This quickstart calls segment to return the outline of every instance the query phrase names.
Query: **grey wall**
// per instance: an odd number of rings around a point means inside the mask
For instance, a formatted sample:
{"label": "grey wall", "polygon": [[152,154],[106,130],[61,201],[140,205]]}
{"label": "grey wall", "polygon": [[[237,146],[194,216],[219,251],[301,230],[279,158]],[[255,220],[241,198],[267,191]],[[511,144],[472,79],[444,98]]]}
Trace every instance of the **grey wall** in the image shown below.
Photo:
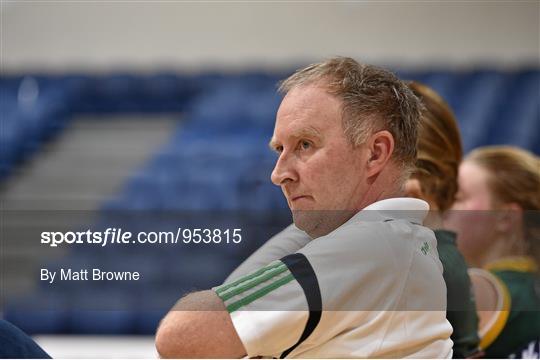
{"label": "grey wall", "polygon": [[4,71],[19,71],[27,69],[46,69],[50,70],[123,68],[152,69],[165,66],[174,68],[266,66],[276,67],[337,55],[350,55],[365,61],[399,65],[449,64],[453,65],[486,64],[509,65],[539,63],[540,1],[429,2],[423,1],[347,2],[249,2],[108,1],[2,1],[2,58]]}

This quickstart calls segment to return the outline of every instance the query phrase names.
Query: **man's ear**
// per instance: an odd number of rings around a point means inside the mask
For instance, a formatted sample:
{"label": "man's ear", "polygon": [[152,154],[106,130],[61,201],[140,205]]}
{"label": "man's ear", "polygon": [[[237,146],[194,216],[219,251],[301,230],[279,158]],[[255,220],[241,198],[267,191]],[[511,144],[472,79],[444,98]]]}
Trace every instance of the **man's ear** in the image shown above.
{"label": "man's ear", "polygon": [[369,154],[367,164],[367,176],[370,177],[376,175],[381,172],[393,153],[394,147],[394,139],[391,133],[386,130],[382,130],[371,135],[368,142],[368,148]]}

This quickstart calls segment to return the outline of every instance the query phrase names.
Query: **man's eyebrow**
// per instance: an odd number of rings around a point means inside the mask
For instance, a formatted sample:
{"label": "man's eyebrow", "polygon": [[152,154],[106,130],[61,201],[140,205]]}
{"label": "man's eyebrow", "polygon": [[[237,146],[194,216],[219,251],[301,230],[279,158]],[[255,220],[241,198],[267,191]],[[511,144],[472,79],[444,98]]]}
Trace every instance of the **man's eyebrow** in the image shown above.
{"label": "man's eyebrow", "polygon": [[[298,139],[307,137],[308,138],[320,139],[321,137],[319,130],[314,127],[310,126],[308,126],[298,130],[297,132],[293,132],[291,135],[292,138]],[[273,136],[268,145],[270,149],[275,151],[279,143]]]}
{"label": "man's eyebrow", "polygon": [[317,138],[321,138],[321,135],[318,129],[312,126],[308,126],[304,128],[303,128],[298,131],[299,132],[292,135],[298,138],[306,137]]}
{"label": "man's eyebrow", "polygon": [[272,151],[275,151],[277,147],[278,143],[272,136],[272,139],[269,141],[268,146]]}

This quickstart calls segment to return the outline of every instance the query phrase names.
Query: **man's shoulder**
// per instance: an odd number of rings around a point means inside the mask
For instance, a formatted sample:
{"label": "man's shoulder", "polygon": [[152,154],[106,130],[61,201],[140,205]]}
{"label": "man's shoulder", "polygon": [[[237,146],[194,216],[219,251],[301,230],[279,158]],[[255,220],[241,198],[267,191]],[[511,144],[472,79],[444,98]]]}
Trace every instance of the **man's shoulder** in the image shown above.
{"label": "man's shoulder", "polygon": [[381,277],[394,271],[404,271],[414,259],[420,262],[422,257],[426,257],[426,262],[438,268],[440,264],[436,251],[436,240],[433,231],[421,225],[415,224],[404,219],[386,218],[379,215],[373,215],[369,220],[363,219],[357,219],[348,222],[328,235],[313,240],[299,251],[305,255],[313,263],[316,269],[322,268],[338,272],[345,265],[350,270],[357,268],[376,270]]}
{"label": "man's shoulder", "polygon": [[391,231],[390,227],[384,221],[384,219],[371,219],[367,221],[360,221],[348,222],[330,233],[324,236],[314,239],[300,251],[311,251],[314,249],[320,249],[325,251],[330,248],[334,250],[349,250],[367,247],[365,250],[372,249],[376,244],[375,240],[380,239],[381,235]]}
{"label": "man's shoulder", "polygon": [[317,244],[321,244],[327,240],[337,241],[335,240],[343,241],[352,240],[359,244],[376,240],[379,242],[385,239],[391,240],[400,239],[413,239],[426,238],[436,244],[435,236],[432,230],[416,222],[412,221],[409,217],[403,216],[404,217],[389,216],[383,212],[375,211],[365,211],[356,215],[350,220],[329,234],[325,236],[315,239],[310,243]]}

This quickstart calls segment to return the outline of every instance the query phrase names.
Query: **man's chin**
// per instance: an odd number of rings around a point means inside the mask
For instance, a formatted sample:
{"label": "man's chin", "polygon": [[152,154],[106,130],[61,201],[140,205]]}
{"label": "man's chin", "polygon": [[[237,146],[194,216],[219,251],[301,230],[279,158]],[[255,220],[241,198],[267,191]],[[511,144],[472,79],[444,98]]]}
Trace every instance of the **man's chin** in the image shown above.
{"label": "man's chin", "polygon": [[329,213],[329,211],[315,210],[292,210],[293,221],[298,228],[306,233],[313,238],[319,237],[325,235],[331,231],[327,230],[334,230],[332,229],[327,229],[327,225],[328,220],[332,217]]}
{"label": "man's chin", "polygon": [[294,223],[299,229],[309,234],[316,226],[320,220],[318,216],[316,211],[310,210],[292,210],[292,215]]}
{"label": "man's chin", "polygon": [[354,215],[353,211],[308,210],[292,210],[293,220],[297,228],[305,232],[313,238],[326,235],[340,226]]}

